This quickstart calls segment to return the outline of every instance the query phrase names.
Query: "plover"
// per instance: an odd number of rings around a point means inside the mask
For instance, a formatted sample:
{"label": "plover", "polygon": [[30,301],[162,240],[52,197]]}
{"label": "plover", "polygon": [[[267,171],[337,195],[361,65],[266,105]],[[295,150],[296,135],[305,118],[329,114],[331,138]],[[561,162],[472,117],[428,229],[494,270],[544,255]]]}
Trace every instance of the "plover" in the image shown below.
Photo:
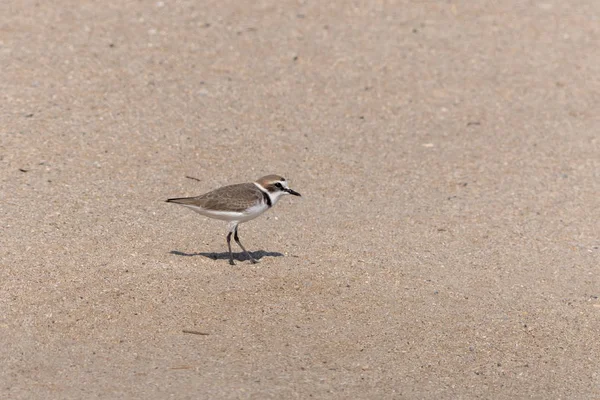
{"label": "plover", "polygon": [[238,229],[239,224],[254,219],[276,204],[281,196],[289,194],[301,197],[300,193],[289,188],[286,179],[277,175],[267,175],[252,183],[244,183],[225,186],[196,197],[178,198],[172,198],[165,201],[187,207],[207,217],[228,221],[228,227],[227,242],[229,253],[229,263],[234,266],[233,256],[231,248],[231,236],[234,235],[234,239],[253,264],[257,262],[244,247],[239,240]]}

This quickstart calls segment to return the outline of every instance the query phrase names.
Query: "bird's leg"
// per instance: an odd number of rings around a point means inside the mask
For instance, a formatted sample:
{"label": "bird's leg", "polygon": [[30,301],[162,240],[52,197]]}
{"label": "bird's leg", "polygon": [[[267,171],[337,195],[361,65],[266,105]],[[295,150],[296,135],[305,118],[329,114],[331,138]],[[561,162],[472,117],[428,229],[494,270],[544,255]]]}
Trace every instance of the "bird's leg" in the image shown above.
{"label": "bird's leg", "polygon": [[249,258],[252,263],[257,263],[257,262],[244,247],[241,243],[239,239],[238,232],[238,228],[236,225],[235,229],[234,238],[237,243],[243,251],[248,258]]}
{"label": "bird's leg", "polygon": [[231,265],[235,265],[234,263],[231,246],[231,236],[233,232],[230,231],[227,236],[227,241],[229,252],[229,262]]}

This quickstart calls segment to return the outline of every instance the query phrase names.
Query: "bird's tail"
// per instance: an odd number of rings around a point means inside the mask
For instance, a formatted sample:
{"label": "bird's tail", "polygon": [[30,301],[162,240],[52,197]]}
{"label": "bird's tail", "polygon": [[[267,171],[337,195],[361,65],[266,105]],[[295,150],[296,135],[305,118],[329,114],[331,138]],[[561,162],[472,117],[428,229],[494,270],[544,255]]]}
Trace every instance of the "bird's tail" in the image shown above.
{"label": "bird's tail", "polygon": [[175,198],[167,199],[166,202],[168,202],[185,205],[190,204],[193,200],[195,198],[191,197],[188,197],[184,198]]}

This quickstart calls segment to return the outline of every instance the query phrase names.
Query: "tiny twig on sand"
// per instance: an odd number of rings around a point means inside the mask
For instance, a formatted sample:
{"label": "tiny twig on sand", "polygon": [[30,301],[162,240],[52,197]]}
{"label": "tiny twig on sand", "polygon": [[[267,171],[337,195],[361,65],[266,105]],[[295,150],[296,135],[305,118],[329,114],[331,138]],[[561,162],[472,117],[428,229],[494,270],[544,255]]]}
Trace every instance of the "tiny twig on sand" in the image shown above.
{"label": "tiny twig on sand", "polygon": [[185,178],[191,179],[199,182],[201,181],[200,179],[187,175],[185,175]]}
{"label": "tiny twig on sand", "polygon": [[205,336],[210,334],[208,333],[198,331],[190,330],[182,330],[183,333],[199,335]]}

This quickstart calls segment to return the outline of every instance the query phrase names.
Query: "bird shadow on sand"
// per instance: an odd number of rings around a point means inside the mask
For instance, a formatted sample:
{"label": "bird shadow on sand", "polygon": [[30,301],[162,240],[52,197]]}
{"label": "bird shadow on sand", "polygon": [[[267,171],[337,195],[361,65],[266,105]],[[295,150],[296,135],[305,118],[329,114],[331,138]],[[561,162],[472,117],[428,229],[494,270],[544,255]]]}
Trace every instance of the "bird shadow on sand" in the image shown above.
{"label": "bird shadow on sand", "polygon": [[[171,254],[179,256],[191,257],[196,256],[203,256],[215,260],[229,260],[229,252],[222,252],[218,253],[212,252],[187,253],[179,251],[173,250],[169,252]],[[254,259],[259,260],[265,257],[283,257],[284,255],[278,252],[270,252],[259,250],[260,251],[249,252]],[[238,261],[244,261],[248,260],[244,253],[233,253],[234,259]]]}

